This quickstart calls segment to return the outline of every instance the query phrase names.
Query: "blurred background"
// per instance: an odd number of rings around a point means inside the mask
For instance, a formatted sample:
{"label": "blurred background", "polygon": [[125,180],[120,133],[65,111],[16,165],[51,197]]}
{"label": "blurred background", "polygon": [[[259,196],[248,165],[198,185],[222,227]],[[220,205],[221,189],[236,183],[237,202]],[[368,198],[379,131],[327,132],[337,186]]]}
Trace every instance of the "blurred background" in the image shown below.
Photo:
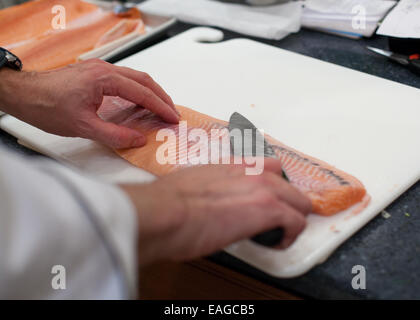
{"label": "blurred background", "polygon": [[[288,1],[290,0],[220,0],[218,1],[233,3],[240,3],[257,4],[266,5],[279,3],[283,3]],[[13,5],[18,4],[25,2],[30,0],[0,0],[0,9]],[[139,3],[145,1],[143,0],[132,0],[129,2],[135,3]],[[103,0],[106,1],[114,1],[112,0]],[[122,2],[127,2],[125,1],[119,1]]]}

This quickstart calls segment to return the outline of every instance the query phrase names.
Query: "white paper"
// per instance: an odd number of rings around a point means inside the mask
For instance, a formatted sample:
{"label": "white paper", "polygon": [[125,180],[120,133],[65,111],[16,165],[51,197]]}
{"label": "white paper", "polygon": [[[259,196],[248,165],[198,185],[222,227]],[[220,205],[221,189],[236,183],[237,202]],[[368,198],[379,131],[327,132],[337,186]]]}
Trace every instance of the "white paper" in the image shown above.
{"label": "white paper", "polygon": [[[379,22],[396,3],[396,1],[390,0],[306,0],[302,16],[302,26],[311,28],[322,29],[355,36],[371,36],[375,31]],[[363,19],[363,23],[361,24],[359,19]]]}
{"label": "white paper", "polygon": [[337,15],[354,15],[353,10],[356,6],[362,6],[365,8],[367,16],[381,16],[394,5],[397,1],[375,0],[305,0],[305,7],[306,9],[322,13],[325,13]]}
{"label": "white paper", "polygon": [[144,3],[139,5],[140,9],[147,13],[169,16],[173,16],[185,22],[221,27],[248,35],[278,40],[286,36],[290,33],[299,31],[300,25],[302,6],[300,2],[292,2],[284,4],[262,7],[257,7],[242,5],[224,3],[208,0],[149,0]]}
{"label": "white paper", "polygon": [[401,0],[398,4],[390,13],[385,19],[378,30],[377,34],[395,37],[408,38],[420,38],[420,0]]}

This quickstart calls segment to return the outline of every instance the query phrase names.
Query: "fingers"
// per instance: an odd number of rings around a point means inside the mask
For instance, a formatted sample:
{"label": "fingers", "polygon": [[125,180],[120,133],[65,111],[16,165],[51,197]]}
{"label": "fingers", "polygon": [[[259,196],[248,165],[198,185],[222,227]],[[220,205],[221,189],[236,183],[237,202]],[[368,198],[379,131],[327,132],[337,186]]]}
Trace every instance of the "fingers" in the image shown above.
{"label": "fingers", "polygon": [[139,132],[133,129],[128,128],[123,126],[119,126],[113,123],[103,121],[99,118],[93,118],[90,122],[91,127],[93,136],[88,138],[96,140],[112,148],[118,149],[134,147],[140,147],[146,144],[146,137]]}
{"label": "fingers", "polygon": [[254,232],[251,236],[280,227],[284,229],[284,239],[276,248],[286,248],[292,244],[305,227],[306,223],[305,216],[311,211],[312,207],[311,201],[299,191],[283,179],[279,173],[273,173],[282,167],[278,165],[278,161],[273,161],[270,163],[272,171],[264,171],[260,176],[246,176],[238,173],[242,171],[235,168],[231,167],[231,174],[226,174],[225,177],[229,177],[229,181],[224,181],[221,183],[207,184],[207,191],[213,195],[215,202],[224,197],[227,193],[232,201],[237,201],[236,206],[236,213],[232,214],[232,219],[237,219],[237,225],[242,227],[242,232]]}
{"label": "fingers", "polygon": [[109,74],[104,78],[103,91],[103,95],[118,96],[143,107],[161,116],[166,121],[170,123],[179,123],[179,116],[172,106],[170,106],[165,102],[149,88],[140,84],[133,80],[118,74]]}
{"label": "fingers", "polygon": [[94,64],[104,66],[106,66],[107,72],[115,72],[122,76],[135,81],[143,86],[148,88],[152,90],[160,99],[166,103],[176,112],[178,112],[175,107],[174,103],[168,94],[161,88],[159,84],[155,82],[149,74],[126,67],[116,66],[104,61],[97,59],[88,59],[80,63],[85,64]]}
{"label": "fingers", "polygon": [[[237,157],[233,157],[232,161],[233,163],[242,163],[244,166],[249,167],[257,169],[257,174],[261,174],[262,172],[267,171],[278,173],[282,176],[283,174],[283,170],[282,163],[279,159],[266,157],[247,157],[243,158]],[[236,160],[239,159],[238,162],[233,162],[234,161]],[[240,161],[243,160],[242,162]]]}
{"label": "fingers", "polygon": [[290,246],[297,238],[306,226],[306,220],[303,214],[283,201],[271,201],[270,202],[260,207],[257,218],[254,215],[254,222],[248,217],[242,217],[241,222],[246,219],[250,219],[250,226],[254,229],[254,233],[250,237],[278,228],[283,228],[283,240],[274,248],[280,249],[284,249]]}
{"label": "fingers", "polygon": [[282,227],[284,230],[284,237],[282,241],[276,248],[283,249],[287,248],[294,242],[301,232],[305,229],[306,225],[306,221],[303,215],[290,206],[284,203],[279,203],[276,209],[278,214],[279,220],[278,227]]}
{"label": "fingers", "polygon": [[282,163],[280,160],[272,158],[264,158],[264,171],[268,171],[277,173],[281,173],[282,169]]}
{"label": "fingers", "polygon": [[255,190],[254,196],[248,195],[249,196],[239,195],[233,196],[230,201],[236,203],[232,209],[232,203],[218,200],[217,206],[223,207],[218,210],[230,208],[222,217],[224,229],[229,232],[228,237],[232,237],[231,241],[236,241],[240,239],[250,238],[262,233],[281,227],[284,231],[283,241],[274,248],[284,249],[290,246],[304,229],[306,225],[306,220],[303,214],[291,206],[287,203],[277,199],[273,193]]}
{"label": "fingers", "polygon": [[277,194],[278,198],[286,202],[294,208],[305,215],[309,214],[312,209],[312,203],[309,198],[304,195],[304,194],[287,182],[277,173],[269,172],[268,171],[264,173],[264,178],[268,184],[270,184],[276,194]]}
{"label": "fingers", "polygon": [[[282,178],[281,174],[282,170],[282,164],[280,160],[271,158],[264,158],[264,171],[260,175],[247,178],[257,180],[260,184],[262,186],[270,185],[278,196],[278,198],[289,203],[292,207],[306,215],[312,211],[312,203],[309,198]],[[237,166],[237,170],[234,165],[224,167],[230,177],[244,175],[244,170],[240,170],[244,166]],[[244,180],[245,185],[247,180]]]}
{"label": "fingers", "polygon": [[138,83],[152,90],[157,96],[171,107],[174,111],[178,112],[175,107],[174,103],[168,94],[162,89],[160,85],[153,80],[151,76],[146,73],[135,70],[130,68],[124,67],[114,66],[119,74],[137,82]]}

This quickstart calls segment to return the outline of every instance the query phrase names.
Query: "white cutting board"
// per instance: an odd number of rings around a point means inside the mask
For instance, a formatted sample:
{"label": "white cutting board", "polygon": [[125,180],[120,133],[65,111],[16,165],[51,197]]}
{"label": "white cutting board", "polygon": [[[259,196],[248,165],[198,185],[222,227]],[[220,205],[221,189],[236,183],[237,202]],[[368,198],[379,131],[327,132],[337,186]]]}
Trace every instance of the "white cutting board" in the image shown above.
{"label": "white cutting board", "polygon": [[[217,41],[222,39],[222,32],[207,28],[195,28],[123,60],[119,64],[148,72],[170,93],[176,103],[185,105],[215,117],[227,120],[232,112],[239,111],[272,136],[292,147],[323,160],[357,177],[363,182],[372,198],[370,205],[358,215],[352,215],[349,211],[327,218],[314,215],[309,215],[307,228],[293,245],[287,251],[278,251],[258,246],[247,240],[235,244],[226,249],[227,252],[274,276],[281,277],[293,277],[303,274],[315,265],[322,262],[340,245],[420,178],[420,90],[338,66],[245,39],[237,39],[219,43],[199,43],[198,40]],[[9,116],[0,119],[0,126],[26,143],[53,157],[72,164],[87,172],[113,182],[150,180],[152,176],[120,159],[107,149],[95,143],[81,139],[58,137],[44,133]]]}

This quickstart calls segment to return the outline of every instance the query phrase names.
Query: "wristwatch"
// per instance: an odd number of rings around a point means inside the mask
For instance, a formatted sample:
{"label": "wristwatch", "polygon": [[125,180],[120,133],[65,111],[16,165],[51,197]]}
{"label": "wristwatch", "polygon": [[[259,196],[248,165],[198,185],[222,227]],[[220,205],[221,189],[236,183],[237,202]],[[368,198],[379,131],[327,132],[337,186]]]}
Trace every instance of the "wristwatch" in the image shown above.
{"label": "wristwatch", "polygon": [[[14,70],[21,71],[22,69],[22,63],[20,59],[15,55],[9,51],[5,49],[0,47],[0,69],[3,67],[7,67],[12,69]],[[1,110],[0,112],[0,117],[5,114]]]}
{"label": "wristwatch", "polygon": [[2,67],[6,67],[19,71],[23,70],[22,69],[22,63],[20,59],[15,55],[9,51],[5,49],[0,47],[0,70]]}

